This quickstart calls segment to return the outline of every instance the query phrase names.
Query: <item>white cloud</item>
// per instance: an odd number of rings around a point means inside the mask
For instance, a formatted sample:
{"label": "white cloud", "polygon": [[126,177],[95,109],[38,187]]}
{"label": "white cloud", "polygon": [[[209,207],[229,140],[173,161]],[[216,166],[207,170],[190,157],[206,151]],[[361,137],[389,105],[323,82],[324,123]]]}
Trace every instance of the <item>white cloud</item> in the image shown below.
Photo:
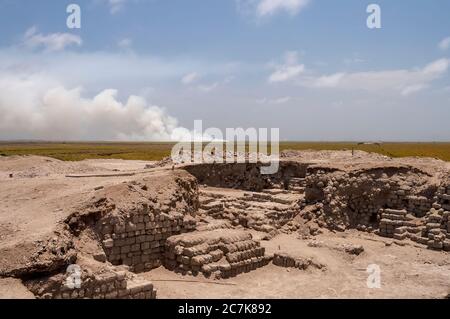
{"label": "white cloud", "polygon": [[317,88],[331,88],[351,90],[362,90],[379,92],[380,91],[388,91],[393,90],[399,92],[405,96],[419,91],[429,86],[430,83],[444,75],[447,71],[450,65],[450,59],[440,59],[430,63],[424,67],[409,70],[407,69],[376,71],[347,73],[345,72],[328,75],[303,77],[296,82],[303,86]]}
{"label": "white cloud", "polygon": [[195,72],[190,72],[192,73],[186,74],[187,75],[183,76],[182,81],[181,79],[182,84],[188,85],[193,83],[197,81],[199,79],[199,75]]}
{"label": "white cloud", "polygon": [[278,105],[280,104],[284,104],[292,100],[293,99],[289,96],[285,96],[285,97],[276,98],[272,99],[266,98],[259,99],[255,102],[258,104],[274,104]]}
{"label": "white cloud", "polygon": [[149,105],[144,98],[137,96],[131,96],[124,102],[117,100],[117,91],[113,89],[106,89],[91,98],[83,96],[81,88],[69,89],[61,86],[59,82],[45,76],[33,74],[7,74],[3,73],[0,78],[0,136],[4,139],[26,139],[65,140],[171,140],[173,136],[182,139],[183,128],[178,127],[176,119],[168,115],[164,109],[157,106]]}
{"label": "white cloud", "polygon": [[344,64],[347,65],[352,65],[364,63],[365,61],[364,59],[357,57],[351,57],[353,58],[348,58],[344,59]]}
{"label": "white cloud", "polygon": [[118,46],[123,49],[127,49],[131,48],[133,42],[131,38],[121,38],[117,43]]}
{"label": "white cloud", "polygon": [[292,15],[298,14],[309,2],[309,0],[261,0],[257,5],[256,9],[257,11],[257,15],[262,17],[265,16],[269,16],[279,12],[284,11]]}
{"label": "white cloud", "polygon": [[268,80],[270,83],[283,82],[296,78],[305,71],[305,66],[302,64],[298,64],[298,53],[294,51],[290,51],[285,54],[284,59],[284,64],[275,66],[275,71],[270,75]]}
{"label": "white cloud", "polygon": [[115,14],[122,10],[124,6],[127,1],[128,0],[107,0],[109,5],[110,11],[111,14]]}
{"label": "white cloud", "polygon": [[316,79],[313,85],[313,86],[318,87],[337,87],[341,80],[346,74],[344,73],[336,73],[336,74],[321,76]]}
{"label": "white cloud", "polygon": [[198,89],[201,91],[206,92],[210,92],[214,90],[219,87],[220,83],[218,82],[213,82],[215,83],[200,85],[199,84]]}
{"label": "white cloud", "polygon": [[426,65],[420,73],[434,77],[434,76],[438,76],[444,73],[448,70],[450,64],[450,60],[448,59],[443,58],[435,61]]}
{"label": "white cloud", "polygon": [[402,95],[404,96],[408,96],[423,90],[427,88],[429,86],[425,84],[416,84],[404,88],[401,92]]}
{"label": "white cloud", "polygon": [[450,47],[450,37],[447,37],[445,38],[441,41],[440,42],[438,45],[438,46],[441,50],[445,50],[444,51],[449,49]]}
{"label": "white cloud", "polygon": [[81,46],[82,44],[82,39],[78,36],[73,34],[67,33],[56,33],[45,35],[41,33],[38,33],[37,28],[34,26],[27,30],[24,36],[24,40],[23,41],[24,45],[30,48],[43,48],[47,51],[60,51],[64,50],[68,46],[74,45]]}

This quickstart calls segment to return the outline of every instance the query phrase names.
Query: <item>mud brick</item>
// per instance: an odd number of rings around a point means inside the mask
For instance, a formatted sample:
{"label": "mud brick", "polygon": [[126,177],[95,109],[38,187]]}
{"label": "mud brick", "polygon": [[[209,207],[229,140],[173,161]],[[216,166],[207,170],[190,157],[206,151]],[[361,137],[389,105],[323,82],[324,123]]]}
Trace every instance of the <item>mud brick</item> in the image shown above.
{"label": "mud brick", "polygon": [[120,255],[118,253],[117,255],[113,254],[112,255],[108,255],[108,258],[111,262],[116,261],[120,259]]}
{"label": "mud brick", "polygon": [[132,257],[132,264],[134,265],[138,264],[142,262],[142,257],[140,256],[136,256]]}
{"label": "mud brick", "polygon": [[122,246],[126,245],[126,240],[124,239],[117,239],[115,240],[114,241],[114,246],[118,247],[122,247]]}
{"label": "mud brick", "polygon": [[130,252],[131,250],[131,246],[122,246],[121,249],[121,254],[126,254]]}
{"label": "mud brick", "polygon": [[155,248],[159,248],[160,246],[160,242],[158,241],[154,241],[150,243],[150,247],[153,249]]}
{"label": "mud brick", "polygon": [[114,245],[114,240],[110,239],[107,239],[103,241],[103,246],[106,248],[112,248]]}
{"label": "mud brick", "polygon": [[100,287],[100,292],[104,294],[107,293],[108,289],[108,288],[107,284],[102,284]]}
{"label": "mud brick", "polygon": [[393,238],[397,240],[402,240],[406,239],[406,233],[397,234],[397,233],[393,235]]}
{"label": "mud brick", "polygon": [[132,258],[128,257],[126,258],[122,258],[123,264],[126,265],[131,266],[132,264]]}
{"label": "mud brick", "polygon": [[102,232],[104,235],[109,234],[111,234],[113,231],[113,227],[110,225],[104,225],[102,228]]}
{"label": "mud brick", "polygon": [[130,223],[130,222],[126,224],[126,231],[128,232],[132,232],[136,231],[136,224],[132,223]]}
{"label": "mud brick", "polygon": [[131,246],[131,251],[134,252],[140,251],[140,244],[135,244]]}
{"label": "mud brick", "polygon": [[153,263],[151,262],[147,262],[144,264],[145,270],[150,270],[154,268],[153,265]]}
{"label": "mud brick", "polygon": [[120,234],[126,232],[126,226],[123,224],[116,224],[114,227],[114,232]]}
{"label": "mud brick", "polygon": [[145,269],[145,265],[142,263],[138,264],[137,263],[134,267],[134,272],[139,273],[139,272],[143,272]]}
{"label": "mud brick", "polygon": [[108,292],[111,292],[115,290],[116,289],[114,280],[113,282],[111,282],[107,284],[108,288]]}
{"label": "mud brick", "polygon": [[163,233],[162,236],[163,237],[162,240],[164,241],[173,234],[169,233],[171,232],[165,232],[167,233]]}
{"label": "mud brick", "polygon": [[113,247],[112,250],[112,254],[120,254],[121,252],[121,248],[119,247]]}
{"label": "mud brick", "polygon": [[403,226],[401,227],[399,227],[395,229],[394,233],[397,234],[402,234],[406,232],[407,231],[407,227]]}
{"label": "mud brick", "polygon": [[224,255],[222,251],[220,250],[217,250],[210,252],[210,254],[212,257],[213,262],[216,262],[220,260]]}
{"label": "mud brick", "polygon": [[118,288],[121,289],[126,289],[127,287],[127,280],[124,279],[124,280],[119,281],[118,284]]}
{"label": "mud brick", "polygon": [[145,294],[144,299],[152,299],[153,291],[146,291]]}
{"label": "mud brick", "polygon": [[124,298],[128,296],[129,295],[129,291],[126,289],[122,289],[118,291],[118,297],[120,298]]}
{"label": "mud brick", "polygon": [[191,261],[191,260],[190,258],[186,256],[182,256],[181,258],[181,262],[186,265],[189,265]]}
{"label": "mud brick", "polygon": [[141,259],[143,263],[146,263],[150,261],[150,255],[141,255]]}

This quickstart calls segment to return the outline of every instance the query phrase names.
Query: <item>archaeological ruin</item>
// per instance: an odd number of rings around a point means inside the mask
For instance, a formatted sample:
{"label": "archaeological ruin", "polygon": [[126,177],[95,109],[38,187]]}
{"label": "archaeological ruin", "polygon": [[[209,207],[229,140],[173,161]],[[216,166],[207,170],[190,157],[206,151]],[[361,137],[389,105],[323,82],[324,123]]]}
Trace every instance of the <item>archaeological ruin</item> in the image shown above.
{"label": "archaeological ruin", "polygon": [[[191,297],[208,297],[206,290],[215,296],[270,297],[269,291],[273,288],[274,294],[284,289],[291,298],[329,296],[345,282],[352,282],[343,296],[358,297],[382,296],[407,297],[443,297],[450,287],[450,176],[448,164],[439,160],[412,158],[393,159],[381,155],[346,151],[337,152],[287,151],[281,154],[279,171],[275,174],[263,175],[260,170],[261,164],[245,163],[174,165],[169,161],[118,169],[113,164],[100,166],[93,161],[75,163],[37,157],[0,157],[2,206],[0,210],[0,287],[16,287],[17,294],[8,297],[23,297],[25,293],[32,298],[49,299],[104,299],[127,298],[148,299],[178,297],[175,286],[191,282],[190,291],[201,285]],[[365,268],[371,264],[379,264],[386,272],[385,283],[391,290],[370,292],[365,285]],[[426,280],[433,287],[428,290],[411,289]],[[312,282],[311,294],[302,294],[299,287],[308,287],[307,278]],[[213,283],[224,283],[236,289],[228,292]],[[329,286],[317,284],[321,278],[329,278]],[[413,274],[404,275],[406,269],[414,269]],[[257,287],[249,286],[247,280],[252,280]]]}

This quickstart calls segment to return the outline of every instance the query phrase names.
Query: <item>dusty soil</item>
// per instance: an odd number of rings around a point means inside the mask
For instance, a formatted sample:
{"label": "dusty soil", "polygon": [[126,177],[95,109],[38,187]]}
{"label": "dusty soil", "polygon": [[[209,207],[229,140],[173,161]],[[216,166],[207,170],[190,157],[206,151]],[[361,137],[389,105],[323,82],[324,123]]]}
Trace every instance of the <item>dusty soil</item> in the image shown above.
{"label": "dusty soil", "polygon": [[[120,176],[116,177],[112,175],[126,172],[137,173],[144,172],[143,167],[151,162],[111,160],[101,160],[97,161],[89,160],[81,162],[63,162],[58,160],[33,156],[23,157],[12,156],[14,157],[0,157],[0,200],[2,204],[0,208],[0,235],[2,239],[0,243],[0,249],[22,242],[32,241],[40,238],[44,235],[52,232],[58,222],[67,217],[73,207],[79,205],[88,198],[95,195],[96,188],[115,184],[134,179],[134,176]],[[110,177],[68,178],[65,175],[79,174],[88,176],[92,174],[110,174]],[[11,179],[8,174],[14,174]]]}

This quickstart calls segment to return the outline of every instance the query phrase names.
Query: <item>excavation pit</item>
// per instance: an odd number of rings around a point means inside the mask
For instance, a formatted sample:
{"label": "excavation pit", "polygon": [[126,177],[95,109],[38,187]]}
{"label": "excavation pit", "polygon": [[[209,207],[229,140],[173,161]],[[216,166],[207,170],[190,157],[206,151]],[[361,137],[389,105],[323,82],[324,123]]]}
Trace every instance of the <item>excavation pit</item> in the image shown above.
{"label": "excavation pit", "polygon": [[[262,289],[283,295],[277,285],[279,280],[292,297],[311,296],[300,290],[286,275],[301,281],[320,275],[337,284],[341,271],[352,277],[349,260],[366,268],[374,259],[381,263],[391,264],[382,250],[393,250],[400,263],[414,263],[416,272],[422,273],[422,258],[428,260],[438,284],[426,296],[434,296],[444,288],[448,271],[445,261],[450,250],[450,182],[448,164],[434,160],[402,159],[395,160],[358,151],[353,157],[350,152],[288,152],[282,155],[279,172],[262,176],[259,164],[248,163],[183,165],[175,167],[168,160],[137,170],[135,163],[132,170],[94,166],[86,163],[68,163],[42,158],[1,158],[5,173],[2,178],[9,182],[1,184],[4,205],[1,209],[0,275],[5,279],[16,278],[37,298],[132,298],[147,299],[166,296],[185,297],[161,278],[162,274],[174,282],[210,280],[223,283],[233,279],[240,285],[247,285],[250,279],[260,281]],[[80,267],[80,287],[71,287],[73,266]],[[242,297],[261,297],[261,292],[250,287],[242,290]],[[320,272],[301,271],[285,273],[290,267],[302,270],[315,267],[314,260],[324,269]],[[351,254],[344,247],[364,247],[363,253]],[[321,295],[327,290],[317,282],[311,289]],[[399,281],[395,286],[409,296],[410,290]],[[201,290],[192,286],[192,297],[201,297]],[[277,281],[261,279],[271,277],[270,272],[277,275]],[[36,165],[45,173],[37,176]],[[12,171],[15,179],[8,179]]]}

